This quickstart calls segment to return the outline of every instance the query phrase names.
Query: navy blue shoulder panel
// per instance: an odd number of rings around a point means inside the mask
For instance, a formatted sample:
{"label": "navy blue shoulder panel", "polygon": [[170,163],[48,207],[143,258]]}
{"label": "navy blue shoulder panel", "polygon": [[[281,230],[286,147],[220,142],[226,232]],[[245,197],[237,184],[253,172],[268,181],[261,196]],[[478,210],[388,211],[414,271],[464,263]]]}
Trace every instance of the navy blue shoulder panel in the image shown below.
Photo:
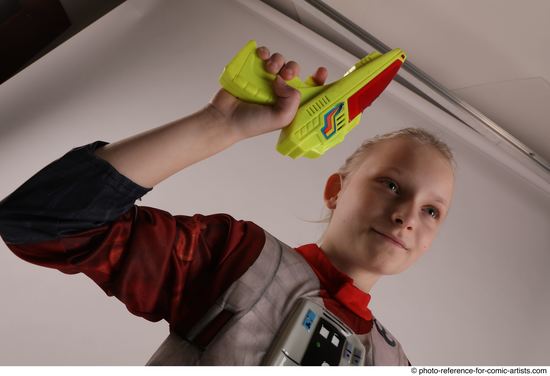
{"label": "navy blue shoulder panel", "polygon": [[12,193],[0,202],[0,235],[6,243],[15,244],[33,243],[55,239],[67,235],[103,225],[114,220],[132,208],[136,199],[140,198],[152,189],[142,187],[121,174],[110,164],[94,154],[96,149],[109,143],[102,141],[96,142],[73,149],[38,172]]}

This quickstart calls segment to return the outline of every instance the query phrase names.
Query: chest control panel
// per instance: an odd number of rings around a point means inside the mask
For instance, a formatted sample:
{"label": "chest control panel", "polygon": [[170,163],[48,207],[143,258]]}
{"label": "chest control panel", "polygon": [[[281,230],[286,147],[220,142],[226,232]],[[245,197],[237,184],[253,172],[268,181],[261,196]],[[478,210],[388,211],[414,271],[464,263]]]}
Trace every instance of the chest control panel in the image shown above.
{"label": "chest control panel", "polygon": [[297,366],[360,366],[364,364],[365,358],[365,348],[356,335],[339,319],[324,307],[308,299],[300,299],[287,318],[285,322],[281,327],[264,360],[264,365]]}

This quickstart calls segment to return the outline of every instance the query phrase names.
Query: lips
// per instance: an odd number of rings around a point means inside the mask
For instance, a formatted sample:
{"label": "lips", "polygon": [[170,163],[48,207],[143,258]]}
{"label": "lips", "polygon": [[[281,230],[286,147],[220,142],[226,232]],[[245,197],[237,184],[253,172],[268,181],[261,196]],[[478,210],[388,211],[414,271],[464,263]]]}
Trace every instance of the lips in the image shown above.
{"label": "lips", "polygon": [[397,245],[405,249],[406,250],[408,250],[402,241],[398,238],[381,232],[373,228],[373,231],[377,233],[382,236],[383,236]]}

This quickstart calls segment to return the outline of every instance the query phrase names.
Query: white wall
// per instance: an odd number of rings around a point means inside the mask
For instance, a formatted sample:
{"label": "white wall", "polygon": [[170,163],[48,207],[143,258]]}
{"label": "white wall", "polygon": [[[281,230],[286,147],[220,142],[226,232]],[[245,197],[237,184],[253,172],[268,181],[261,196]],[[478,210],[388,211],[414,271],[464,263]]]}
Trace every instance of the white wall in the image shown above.
{"label": "white wall", "polygon": [[[228,212],[237,218],[252,220],[291,246],[317,241],[324,226],[308,224],[300,219],[319,219],[322,213],[322,189],[326,179],[365,138],[409,126],[423,127],[438,135],[453,148],[459,167],[452,211],[428,254],[406,273],[381,280],[372,292],[372,310],[403,345],[414,365],[542,365],[550,362],[550,330],[545,319],[550,316],[549,276],[545,270],[550,261],[550,204],[547,198],[477,147],[448,131],[455,121],[394,83],[366,112],[361,123],[342,144],[318,160],[293,160],[281,157],[275,150],[277,132],[245,141],[168,179],[144,197],[140,205],[155,206],[176,214]],[[329,68],[329,82],[343,74],[354,59],[334,46],[272,11],[268,20],[237,2],[221,1],[188,2],[135,0],[126,2],[0,87],[0,197],[6,196],[46,164],[72,148],[97,140],[114,141],[165,123],[203,107],[218,87],[217,79],[224,65],[247,40],[253,39],[302,63],[303,78],[321,64]],[[0,294],[3,300],[0,312],[0,365],[143,365],[169,332],[165,322],[153,323],[131,315],[122,303],[107,296],[83,275],[70,276],[21,261],[2,243],[0,247]]]}

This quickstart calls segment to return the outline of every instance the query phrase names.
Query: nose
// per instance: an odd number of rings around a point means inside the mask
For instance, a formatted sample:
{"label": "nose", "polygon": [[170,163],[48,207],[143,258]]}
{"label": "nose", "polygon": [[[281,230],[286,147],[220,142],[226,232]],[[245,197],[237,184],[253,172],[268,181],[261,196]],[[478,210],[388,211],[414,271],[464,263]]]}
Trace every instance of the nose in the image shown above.
{"label": "nose", "polygon": [[413,225],[412,212],[412,207],[405,205],[400,205],[395,208],[392,214],[392,222],[397,224],[401,227],[405,226],[409,229],[412,229]]}

